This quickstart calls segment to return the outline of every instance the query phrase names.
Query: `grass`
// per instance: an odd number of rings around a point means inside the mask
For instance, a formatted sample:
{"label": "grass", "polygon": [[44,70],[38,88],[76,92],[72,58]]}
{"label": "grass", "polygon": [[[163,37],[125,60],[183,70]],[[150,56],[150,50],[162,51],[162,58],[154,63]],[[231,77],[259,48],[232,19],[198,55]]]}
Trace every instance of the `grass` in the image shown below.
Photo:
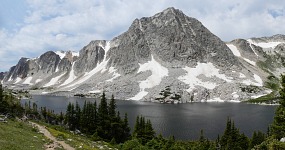
{"label": "grass", "polygon": [[37,129],[33,128],[32,126],[25,122],[20,122],[13,120],[9,120],[7,121],[9,122],[5,123],[0,122],[0,150],[27,150],[39,150],[44,149],[44,144],[48,142],[50,141],[48,140],[47,140],[43,134],[39,133]]}
{"label": "grass", "polygon": [[107,149],[114,147],[108,143],[101,141],[95,142],[93,141],[89,138],[83,135],[78,135],[66,130],[63,127],[59,126],[51,125],[44,123],[40,122],[36,122],[38,123],[45,126],[51,134],[59,140],[65,141],[65,142],[76,149],[88,150]]}

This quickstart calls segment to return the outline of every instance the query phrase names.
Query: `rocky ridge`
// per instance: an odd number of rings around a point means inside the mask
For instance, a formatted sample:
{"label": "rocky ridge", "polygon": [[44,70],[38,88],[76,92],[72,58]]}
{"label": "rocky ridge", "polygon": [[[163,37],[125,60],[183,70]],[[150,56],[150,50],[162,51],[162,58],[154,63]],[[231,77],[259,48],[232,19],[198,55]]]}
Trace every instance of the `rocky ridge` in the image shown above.
{"label": "rocky ridge", "polygon": [[[132,24],[126,32],[114,38],[110,41],[100,40],[92,41],[86,46],[82,48],[78,54],[71,52],[55,52],[49,51],[37,58],[33,59],[22,58],[17,65],[11,68],[5,75],[2,82],[6,85],[21,88],[25,87],[33,89],[41,89],[34,91],[41,94],[50,93],[61,95],[72,95],[76,94],[95,95],[104,91],[108,94],[114,94],[116,99],[123,99],[170,102],[213,101],[231,101],[236,102],[267,94],[271,91],[263,86],[269,75],[277,75],[283,68],[284,43],[285,39],[283,35],[276,35],[272,37],[254,38],[246,40],[239,39],[226,43],[212,33],[200,22],[197,19],[186,16],[182,11],[174,8],[169,8],[151,17],[146,17],[139,19],[135,19]],[[265,67],[261,64],[269,64]],[[269,61],[275,59],[277,61]]]}

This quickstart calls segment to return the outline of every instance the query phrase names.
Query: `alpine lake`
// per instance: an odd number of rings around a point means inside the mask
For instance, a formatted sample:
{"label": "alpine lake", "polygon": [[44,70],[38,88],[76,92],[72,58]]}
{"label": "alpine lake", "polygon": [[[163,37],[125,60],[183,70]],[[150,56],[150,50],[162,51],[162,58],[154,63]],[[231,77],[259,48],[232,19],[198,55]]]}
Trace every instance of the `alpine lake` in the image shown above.
{"label": "alpine lake", "polygon": [[[117,100],[116,103],[118,112],[119,110],[122,117],[127,113],[130,127],[133,128],[137,116],[141,115],[151,120],[153,126],[157,134],[161,134],[165,137],[168,137],[172,135],[177,139],[184,140],[195,140],[199,138],[201,129],[204,131],[204,136],[210,139],[216,139],[218,135],[223,133],[226,125],[227,118],[231,118],[234,122],[236,127],[240,129],[241,133],[245,133],[247,136],[251,137],[254,131],[260,130],[266,133],[270,124],[272,123],[275,110],[277,106],[261,105],[241,103],[229,103],[225,102],[221,103],[213,102],[208,103],[206,102],[201,103],[199,102],[195,103],[175,104],[164,104],[158,103],[137,101]],[[79,106],[83,106],[84,102],[88,101],[92,102],[96,101],[98,106],[100,99],[73,97],[54,96],[42,95],[33,95],[32,99],[22,99],[21,101],[22,105],[26,102],[37,103],[38,108],[45,107],[52,110],[56,113],[64,112],[65,113],[68,103],[74,103],[78,102]]]}

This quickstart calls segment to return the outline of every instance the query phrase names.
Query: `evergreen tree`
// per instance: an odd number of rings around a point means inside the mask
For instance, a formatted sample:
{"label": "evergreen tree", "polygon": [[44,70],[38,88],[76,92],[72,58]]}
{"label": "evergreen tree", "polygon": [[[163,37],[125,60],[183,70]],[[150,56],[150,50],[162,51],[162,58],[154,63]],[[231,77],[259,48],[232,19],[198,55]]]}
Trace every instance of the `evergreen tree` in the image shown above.
{"label": "evergreen tree", "polygon": [[223,147],[226,147],[228,142],[229,137],[230,139],[231,129],[232,129],[231,126],[232,124],[230,119],[229,118],[227,119],[226,128],[223,135],[222,136],[220,141],[220,145]]}
{"label": "evergreen tree", "polygon": [[142,117],[137,116],[136,120],[135,129],[134,127],[133,137],[137,138],[137,139],[141,140],[142,145],[143,144],[147,144],[146,143],[151,140],[155,137],[155,132],[153,128],[150,120],[145,121],[145,119],[146,118]]}
{"label": "evergreen tree", "polygon": [[250,148],[254,148],[253,147],[260,144],[264,141],[265,141],[265,137],[266,138],[265,134],[260,131],[254,131],[253,136],[252,134],[252,138],[250,144]]}
{"label": "evergreen tree", "polygon": [[3,98],[3,91],[2,84],[0,84],[0,102],[2,102]]}
{"label": "evergreen tree", "polygon": [[80,129],[82,133],[87,133],[88,129],[87,125],[88,123],[88,116],[87,107],[87,103],[85,100],[82,110],[80,120]]}
{"label": "evergreen tree", "polygon": [[75,111],[74,104],[70,103],[69,103],[67,107],[66,116],[65,121],[66,119],[66,123],[70,130],[75,130],[76,120],[75,115]]}
{"label": "evergreen tree", "polygon": [[240,134],[239,129],[235,127],[234,121],[233,123],[228,117],[226,128],[223,135],[222,136],[220,141],[220,145],[218,144],[216,144],[222,147],[220,148],[224,150],[241,149],[248,149],[249,143],[248,139],[244,134]]}
{"label": "evergreen tree", "polygon": [[75,109],[75,115],[74,119],[75,119],[74,123],[74,127],[77,129],[81,128],[80,127],[80,121],[81,113],[81,109],[78,103],[79,102],[76,102]]}
{"label": "evergreen tree", "polygon": [[97,122],[98,118],[97,109],[97,105],[96,100],[92,105],[90,102],[90,107],[93,107],[91,108],[91,112],[90,115],[91,113],[90,119],[91,117],[90,121],[91,119],[90,126],[90,133],[95,133],[97,129]]}
{"label": "evergreen tree", "polygon": [[285,76],[283,75],[281,75],[281,87],[279,91],[280,95],[280,104],[277,108],[275,112],[275,115],[273,123],[271,126],[270,133],[272,135],[279,140],[280,139],[284,137],[285,137]]}
{"label": "evergreen tree", "polygon": [[59,125],[63,125],[62,124],[64,120],[64,115],[62,111],[61,111],[59,116],[58,119]]}
{"label": "evergreen tree", "polygon": [[128,117],[126,112],[125,115],[122,128],[123,128],[122,142],[127,141],[130,137],[130,128],[128,122]]}
{"label": "evergreen tree", "polygon": [[144,132],[146,141],[149,141],[155,137],[155,132],[153,128],[150,120],[148,119],[145,126],[145,134]]}
{"label": "evergreen tree", "polygon": [[0,113],[7,113],[8,111],[8,104],[6,100],[4,98],[2,84],[0,84]]}
{"label": "evergreen tree", "polygon": [[109,118],[110,116],[111,121],[115,121],[113,120],[116,119],[116,105],[115,100],[113,95],[112,95],[108,108]]}
{"label": "evergreen tree", "polygon": [[104,91],[101,97],[101,99],[98,109],[98,126],[97,130],[98,134],[101,138],[106,139],[106,140],[110,138],[109,136],[110,134],[110,122],[108,112],[108,108],[107,101]]}

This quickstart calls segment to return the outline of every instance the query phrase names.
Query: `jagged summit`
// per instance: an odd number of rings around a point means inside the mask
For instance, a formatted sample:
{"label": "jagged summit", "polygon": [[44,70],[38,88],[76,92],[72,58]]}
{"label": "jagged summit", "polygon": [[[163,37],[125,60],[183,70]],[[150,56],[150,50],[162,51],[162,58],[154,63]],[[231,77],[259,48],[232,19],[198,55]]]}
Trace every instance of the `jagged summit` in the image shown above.
{"label": "jagged summit", "polygon": [[[260,56],[267,55],[264,48],[260,47],[263,43],[257,43],[256,39],[246,40],[236,40],[229,43],[225,43],[218,37],[212,33],[199,21],[184,14],[181,10],[170,7],[150,17],[144,17],[139,19],[135,19],[127,31],[109,41],[103,40],[96,40],[92,41],[81,49],[77,55],[71,52],[47,52],[39,57],[34,59],[21,59],[17,65],[11,68],[9,72],[5,74],[3,84],[31,88],[42,88],[44,91],[35,91],[41,93],[55,93],[65,95],[83,94],[92,95],[104,91],[108,94],[114,94],[117,99],[125,99],[155,101],[155,99],[171,102],[175,96],[177,101],[181,102],[196,101],[238,101],[250,98],[253,96],[269,93],[263,86],[263,81],[267,78],[267,73],[258,68],[258,64],[259,58],[266,58]],[[168,86],[172,95],[162,98],[160,93],[166,89]],[[251,87],[253,84],[256,88],[253,93],[243,90]],[[283,52],[283,47],[279,44],[277,52]],[[282,36],[276,36],[273,41],[280,38]]]}
{"label": "jagged summit", "polygon": [[[160,61],[166,62],[167,67],[178,66],[182,67],[186,65],[193,66],[197,65],[197,62],[211,62],[219,66],[227,68],[234,66],[239,66],[239,62],[230,51],[224,42],[221,41],[218,37],[213,34],[196,19],[187,16],[181,11],[172,7],[151,17],[143,17],[143,18],[134,20],[128,31],[117,37],[113,41],[117,41],[117,46],[110,49],[111,55],[110,54],[111,61],[109,62],[110,66],[114,66],[119,68],[119,72],[125,74],[131,72],[136,71],[139,66],[136,64],[145,62],[151,59],[151,53]],[[131,69],[129,64],[133,64]],[[111,60],[119,60],[116,62]],[[127,70],[123,69],[127,66]]]}

